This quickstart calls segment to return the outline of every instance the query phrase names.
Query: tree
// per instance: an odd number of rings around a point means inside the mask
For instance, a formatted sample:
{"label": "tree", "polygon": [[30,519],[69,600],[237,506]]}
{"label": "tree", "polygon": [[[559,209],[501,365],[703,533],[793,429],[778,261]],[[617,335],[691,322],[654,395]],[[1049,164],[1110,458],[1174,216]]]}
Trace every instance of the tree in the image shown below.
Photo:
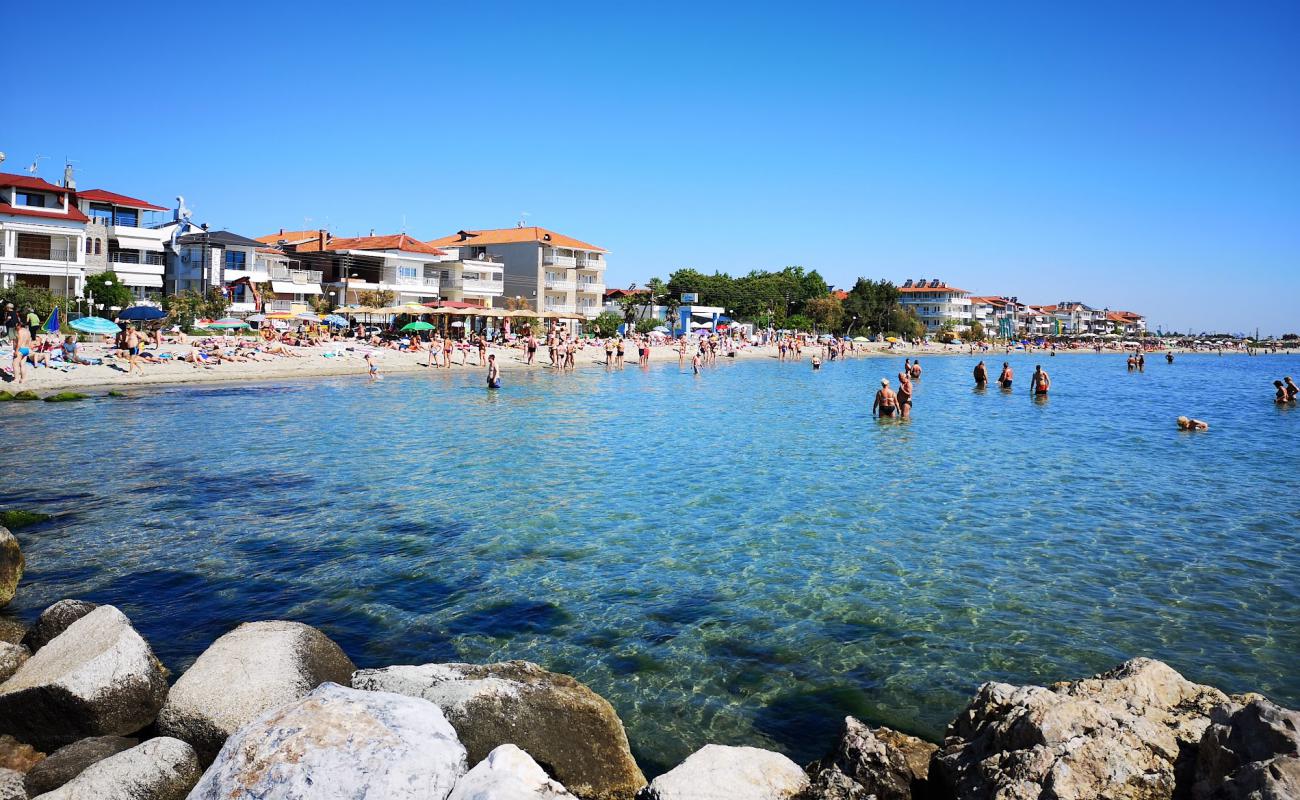
{"label": "tree", "polygon": [[913,309],[895,305],[889,312],[884,331],[895,334],[906,339],[917,339],[923,337],[925,333],[925,327]]}
{"label": "tree", "polygon": [[605,311],[585,324],[586,328],[591,331],[602,337],[612,336],[617,333],[619,326],[623,322],[618,315],[611,312]]}
{"label": "tree", "polygon": [[842,302],[834,296],[826,295],[827,296],[810,298],[804,302],[804,313],[813,320],[819,329],[827,331],[838,331],[842,328],[844,317],[844,311]]}
{"label": "tree", "polygon": [[632,284],[626,292],[617,298],[616,303],[621,312],[623,322],[631,326],[640,314],[642,303],[641,293],[636,290],[635,284]]}
{"label": "tree", "polygon": [[200,292],[192,289],[162,298],[161,306],[168,314],[171,321],[186,330],[192,328],[196,319],[217,319],[224,316],[229,303],[223,291],[217,287],[211,287],[206,296]]}
{"label": "tree", "polygon": [[635,324],[635,329],[638,334],[647,334],[662,324],[660,320],[652,318],[644,318],[639,320]]}
{"label": "tree", "polygon": [[359,292],[359,302],[361,306],[376,308],[391,306],[395,299],[395,293],[391,290],[367,290]]}
{"label": "tree", "polygon": [[531,304],[529,300],[519,296],[514,297],[506,297],[504,307],[508,310],[525,310],[529,309]]}
{"label": "tree", "polygon": [[134,299],[132,292],[112,270],[85,277],[83,296],[93,297],[94,306],[102,305],[103,309],[91,309],[90,313],[108,319],[114,319],[117,314],[112,308],[124,309],[130,306]]}
{"label": "tree", "polygon": [[25,318],[26,310],[30,308],[45,320],[53,309],[60,306],[62,298],[53,294],[48,288],[30,286],[22,284],[15,284],[9,287],[0,288],[0,307],[5,303],[12,303],[16,312]]}
{"label": "tree", "polygon": [[786,318],[785,323],[785,327],[798,331],[811,331],[813,327],[813,320],[806,316],[801,314],[797,314]]}
{"label": "tree", "polygon": [[983,341],[985,334],[984,326],[978,321],[974,321],[968,329],[962,332],[961,337],[965,342],[974,342]]}
{"label": "tree", "polygon": [[860,277],[855,283],[843,304],[846,317],[850,319],[857,316],[856,325],[873,333],[889,331],[899,332],[891,323],[893,311],[898,307],[900,293],[893,283],[886,280],[874,281]]}

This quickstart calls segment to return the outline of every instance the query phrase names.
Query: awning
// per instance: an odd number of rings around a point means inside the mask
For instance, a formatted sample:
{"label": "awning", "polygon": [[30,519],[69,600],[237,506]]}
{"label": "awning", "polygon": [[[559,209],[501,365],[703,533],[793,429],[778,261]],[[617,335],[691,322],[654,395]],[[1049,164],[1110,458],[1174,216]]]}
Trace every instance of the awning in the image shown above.
{"label": "awning", "polygon": [[141,250],[153,252],[164,252],[164,247],[160,241],[153,239],[120,235],[113,236],[117,241],[120,249],[135,250]]}
{"label": "awning", "polygon": [[136,286],[152,288],[162,288],[163,284],[162,276],[145,274],[137,274],[125,272],[118,272],[117,274],[122,283],[129,286]]}
{"label": "awning", "polygon": [[301,284],[290,281],[272,281],[272,289],[274,293],[295,294],[303,294],[318,295],[323,293],[320,284],[307,283]]}

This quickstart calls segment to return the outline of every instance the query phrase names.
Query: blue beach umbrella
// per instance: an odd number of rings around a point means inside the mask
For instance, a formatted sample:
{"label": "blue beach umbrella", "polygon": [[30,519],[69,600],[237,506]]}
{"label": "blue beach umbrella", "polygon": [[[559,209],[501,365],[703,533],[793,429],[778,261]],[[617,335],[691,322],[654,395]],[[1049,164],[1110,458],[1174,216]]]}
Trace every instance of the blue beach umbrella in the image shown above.
{"label": "blue beach umbrella", "polygon": [[122,329],[112,322],[108,320],[98,317],[83,317],[69,323],[72,328],[84,333],[102,335],[110,335],[118,332]]}
{"label": "blue beach umbrella", "polygon": [[168,315],[159,308],[148,306],[131,306],[120,312],[117,316],[118,320],[139,321],[151,321],[165,318]]}
{"label": "blue beach umbrella", "polygon": [[322,321],[330,326],[339,327],[347,327],[350,325],[349,321],[345,318],[336,314],[329,314]]}
{"label": "blue beach umbrella", "polygon": [[55,333],[59,331],[60,325],[59,308],[54,308],[49,317],[41,328],[48,333]]}

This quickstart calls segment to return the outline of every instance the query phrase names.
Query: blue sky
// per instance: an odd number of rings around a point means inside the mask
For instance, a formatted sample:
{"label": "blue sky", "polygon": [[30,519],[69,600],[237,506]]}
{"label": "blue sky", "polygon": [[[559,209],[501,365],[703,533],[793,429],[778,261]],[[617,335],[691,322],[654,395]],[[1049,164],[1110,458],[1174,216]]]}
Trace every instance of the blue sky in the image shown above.
{"label": "blue sky", "polygon": [[1009,294],[1038,304],[1070,299],[1145,312],[1154,326],[1284,332],[1300,327],[1300,3],[1048,3],[560,4],[228,4],[75,11],[66,4],[28,4],[5,15],[10,27],[31,32],[41,68],[0,73],[0,95],[10,100],[0,122],[5,171],[19,171],[39,153],[43,177],[57,179],[65,156],[75,160],[81,188],[102,187],[169,205],[182,193],[199,220],[249,235],[324,225],[339,235],[402,230],[427,239],[466,228],[510,226],[521,217],[611,249],[609,285],[627,285],[683,266],[734,273],[798,263],[845,287],[857,276],[938,278],[981,294]]}

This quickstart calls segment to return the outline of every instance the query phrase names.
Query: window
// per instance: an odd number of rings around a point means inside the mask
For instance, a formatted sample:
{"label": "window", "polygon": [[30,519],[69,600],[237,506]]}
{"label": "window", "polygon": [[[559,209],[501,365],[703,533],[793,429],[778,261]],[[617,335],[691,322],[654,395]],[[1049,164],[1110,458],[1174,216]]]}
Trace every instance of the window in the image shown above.
{"label": "window", "polygon": [[102,239],[96,238],[94,241],[94,255],[102,255]]}
{"label": "window", "polygon": [[111,224],[113,215],[111,206],[105,205],[93,205],[90,206],[89,215],[93,221],[106,225]]}
{"label": "window", "polygon": [[47,197],[42,194],[18,191],[17,194],[17,200],[19,205],[38,208],[42,208],[47,207]]}
{"label": "window", "polygon": [[85,241],[85,251],[88,255],[92,253],[92,249],[93,245],[92,243],[92,239],[88,237]]}
{"label": "window", "polygon": [[399,279],[407,279],[414,280],[419,277],[419,272],[417,267],[409,266],[398,266],[398,275]]}
{"label": "window", "polygon": [[229,270],[246,270],[246,263],[247,253],[243,251],[227,250],[225,253],[225,268]]}
{"label": "window", "polygon": [[40,235],[23,233],[19,232],[17,236],[17,258],[23,258],[45,260],[50,260],[52,243],[50,237]]}
{"label": "window", "polygon": [[115,226],[138,227],[139,212],[135,209],[115,208],[113,214],[113,223]]}

